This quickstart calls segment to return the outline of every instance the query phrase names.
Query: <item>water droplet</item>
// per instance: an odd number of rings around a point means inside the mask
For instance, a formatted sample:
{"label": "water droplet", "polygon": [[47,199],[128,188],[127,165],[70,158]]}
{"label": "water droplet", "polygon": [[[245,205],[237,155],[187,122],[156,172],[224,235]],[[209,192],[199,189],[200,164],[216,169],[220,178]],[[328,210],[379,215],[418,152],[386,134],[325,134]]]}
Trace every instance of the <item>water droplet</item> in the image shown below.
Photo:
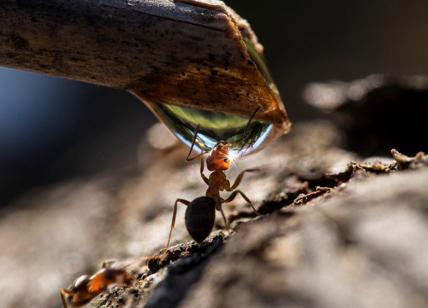
{"label": "water droplet", "polygon": [[275,129],[272,124],[259,121],[253,119],[248,126],[249,120],[238,116],[217,112],[206,111],[198,109],[167,104],[158,103],[156,104],[151,104],[152,109],[168,128],[184,143],[190,147],[197,127],[200,126],[196,145],[198,150],[210,151],[219,141],[226,141],[229,145],[229,150],[232,155],[237,156],[241,156],[249,154],[254,151],[261,148],[272,136]]}

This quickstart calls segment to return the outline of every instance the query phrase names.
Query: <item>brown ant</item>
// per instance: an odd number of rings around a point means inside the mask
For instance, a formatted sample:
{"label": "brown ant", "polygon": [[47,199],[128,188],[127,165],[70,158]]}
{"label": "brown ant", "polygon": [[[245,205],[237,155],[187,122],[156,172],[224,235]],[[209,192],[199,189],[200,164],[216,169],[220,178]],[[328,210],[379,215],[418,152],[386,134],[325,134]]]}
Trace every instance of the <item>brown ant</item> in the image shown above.
{"label": "brown ant", "polygon": [[[190,157],[199,132],[200,126],[198,125],[196,129],[190,150],[185,161],[191,161],[201,157],[200,170],[200,174],[203,180],[208,186],[205,196],[198,197],[191,202],[183,199],[177,199],[174,204],[173,215],[167,245],[167,249],[169,247],[172,233],[175,223],[178,203],[181,203],[187,206],[185,214],[185,224],[188,231],[191,236],[196,242],[201,243],[210,234],[215,222],[215,210],[219,210],[228,229],[230,227],[222,208],[223,204],[233,201],[239,193],[248,203],[254,212],[259,215],[249,198],[241,190],[235,190],[240,184],[245,173],[250,172],[259,171],[259,169],[247,169],[241,172],[237,177],[234,183],[231,185],[224,172],[231,167],[232,162],[229,156],[229,148],[230,144],[224,141],[218,142],[210,152],[203,151],[199,154],[191,158]],[[208,178],[204,173],[204,157],[207,153],[206,161],[207,169],[212,172]],[[228,198],[224,199],[219,195],[221,191],[233,192]],[[260,108],[257,109],[250,118],[244,131],[246,132],[252,120]],[[245,144],[241,147],[241,151]]]}
{"label": "brown ant", "polygon": [[127,266],[121,266],[112,261],[106,261],[102,263],[102,268],[92,276],[83,275],[76,279],[72,285],[67,289],[62,288],[60,291],[61,298],[64,308],[73,307],[81,307],[89,302],[98,295],[107,289],[108,286],[115,283],[125,285],[129,285],[134,279],[128,272],[126,269]]}

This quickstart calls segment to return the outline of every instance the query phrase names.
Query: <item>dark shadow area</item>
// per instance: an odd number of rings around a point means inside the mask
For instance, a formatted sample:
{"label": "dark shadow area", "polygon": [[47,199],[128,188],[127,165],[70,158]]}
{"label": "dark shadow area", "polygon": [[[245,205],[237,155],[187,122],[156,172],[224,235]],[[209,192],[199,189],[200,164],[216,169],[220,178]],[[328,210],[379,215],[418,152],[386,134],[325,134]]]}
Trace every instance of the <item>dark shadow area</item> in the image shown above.
{"label": "dark shadow area", "polygon": [[390,84],[374,90],[366,95],[366,97],[360,102],[355,102],[345,105],[339,109],[336,119],[339,126],[346,134],[347,146],[350,150],[360,154],[364,157],[375,155],[380,155],[387,156],[390,149],[395,148],[405,153],[414,154],[420,151],[428,151],[428,146],[426,140],[425,134],[428,130],[428,123],[427,119],[428,109],[428,90],[420,90],[405,88],[399,85]]}

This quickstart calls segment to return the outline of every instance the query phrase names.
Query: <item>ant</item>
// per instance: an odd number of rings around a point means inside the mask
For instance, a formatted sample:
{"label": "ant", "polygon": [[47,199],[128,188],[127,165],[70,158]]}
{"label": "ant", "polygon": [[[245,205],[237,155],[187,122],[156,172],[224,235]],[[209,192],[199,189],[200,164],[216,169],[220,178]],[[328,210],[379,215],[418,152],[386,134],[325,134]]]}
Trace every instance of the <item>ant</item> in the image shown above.
{"label": "ant", "polygon": [[62,288],[60,290],[61,299],[64,308],[73,307],[80,307],[88,303],[95,297],[107,289],[108,286],[114,283],[128,285],[135,279],[127,272],[126,266],[120,266],[114,261],[104,261],[100,270],[91,276],[83,275],[76,279],[68,289]]}
{"label": "ant", "polygon": [[[185,161],[191,161],[200,158],[200,174],[203,180],[208,186],[205,196],[198,197],[191,202],[183,199],[177,199],[174,204],[173,215],[166,248],[169,248],[172,233],[175,223],[177,211],[177,207],[179,203],[186,205],[187,207],[185,214],[185,224],[188,231],[191,236],[196,242],[200,243],[208,237],[214,225],[216,210],[220,211],[224,221],[226,228],[230,228],[222,207],[223,204],[233,201],[238,194],[242,196],[257,215],[259,214],[248,197],[240,190],[235,190],[240,184],[245,173],[259,171],[259,169],[247,169],[242,171],[237,177],[234,183],[231,185],[224,172],[228,170],[232,165],[232,161],[229,157],[229,148],[230,144],[225,141],[220,141],[209,151],[203,151],[190,159],[200,128],[199,124],[196,129],[190,150]],[[260,108],[257,108],[250,118],[244,131],[244,136],[252,120]],[[224,199],[219,195],[221,191],[233,192],[228,198]],[[213,172],[207,177],[204,173],[205,161],[208,170]],[[204,163],[204,155],[208,155],[207,156]],[[245,147],[244,143],[240,151]]]}

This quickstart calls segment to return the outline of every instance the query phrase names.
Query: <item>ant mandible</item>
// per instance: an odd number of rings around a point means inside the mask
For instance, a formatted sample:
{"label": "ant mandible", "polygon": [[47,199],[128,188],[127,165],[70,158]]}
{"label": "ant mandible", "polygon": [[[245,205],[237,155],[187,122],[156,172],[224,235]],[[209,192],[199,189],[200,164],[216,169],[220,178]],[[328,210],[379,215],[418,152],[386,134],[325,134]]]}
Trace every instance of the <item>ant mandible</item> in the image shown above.
{"label": "ant mandible", "polygon": [[113,261],[105,261],[102,265],[102,269],[93,275],[91,276],[83,275],[76,279],[69,289],[64,288],[60,289],[61,300],[64,308],[73,307],[80,307],[86,304],[102,292],[106,290],[109,285],[116,283],[118,284],[129,285],[134,279],[128,272],[126,269],[127,266],[119,266]]}
{"label": "ant mandible", "polygon": [[[222,208],[222,204],[231,202],[239,194],[246,200],[254,212],[259,215],[249,198],[240,190],[235,190],[240,184],[245,173],[259,171],[257,168],[243,170],[237,177],[234,183],[231,185],[224,172],[231,168],[232,162],[229,156],[229,144],[224,141],[218,142],[210,152],[203,151],[199,154],[191,158],[190,157],[199,132],[200,126],[198,125],[196,129],[190,150],[185,161],[191,161],[200,158],[200,174],[203,180],[208,186],[205,196],[198,197],[191,202],[183,199],[177,199],[174,204],[173,215],[167,245],[167,249],[169,247],[172,233],[176,221],[177,207],[179,203],[183,204],[187,206],[185,214],[185,224],[188,231],[191,236],[196,242],[200,243],[208,237],[214,225],[216,210],[220,211],[226,227],[229,228],[229,224]],[[224,199],[219,195],[221,191],[233,192],[228,198]],[[244,132],[248,129],[252,120],[260,108],[257,108],[250,118]],[[204,159],[205,154],[207,156],[205,160],[208,170],[213,172],[207,177],[204,173],[204,168],[205,164]]]}

